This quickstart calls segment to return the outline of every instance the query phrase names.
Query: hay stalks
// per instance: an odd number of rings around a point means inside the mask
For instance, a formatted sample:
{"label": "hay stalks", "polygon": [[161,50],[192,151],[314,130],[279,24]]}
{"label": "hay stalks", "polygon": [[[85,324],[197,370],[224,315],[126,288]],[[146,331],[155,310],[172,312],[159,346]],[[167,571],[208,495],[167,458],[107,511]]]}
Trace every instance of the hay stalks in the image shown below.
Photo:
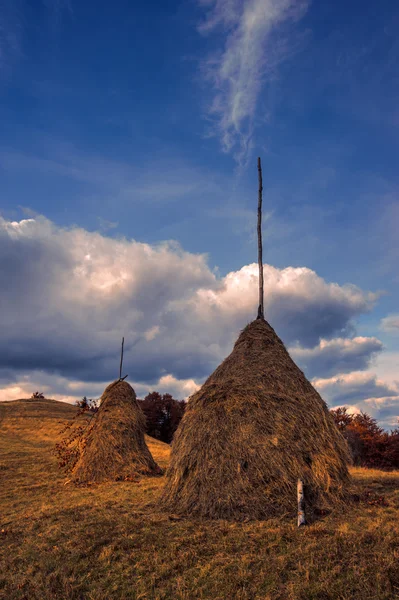
{"label": "hay stalks", "polygon": [[145,441],[145,417],[138,403],[133,389],[126,381],[118,380],[108,386],[102,395],[100,407],[91,427],[88,432],[83,438],[80,445],[80,456],[72,473],[72,478],[75,483],[98,483],[104,481],[126,480],[131,481],[135,480],[141,475],[155,475],[163,473],[153,459]]}
{"label": "hay stalks", "polygon": [[256,319],[243,330],[234,347],[233,351],[191,398],[172,444],[171,462],[167,474],[167,482],[162,499],[163,507],[175,514],[187,514],[209,518],[244,519],[261,519],[284,514],[297,515],[297,482],[300,478],[307,490],[307,511],[310,518],[314,509],[329,509],[343,505],[347,497],[349,451],[346,443],[336,427],[325,403],[290,357],[285,347],[272,328],[265,320]]}

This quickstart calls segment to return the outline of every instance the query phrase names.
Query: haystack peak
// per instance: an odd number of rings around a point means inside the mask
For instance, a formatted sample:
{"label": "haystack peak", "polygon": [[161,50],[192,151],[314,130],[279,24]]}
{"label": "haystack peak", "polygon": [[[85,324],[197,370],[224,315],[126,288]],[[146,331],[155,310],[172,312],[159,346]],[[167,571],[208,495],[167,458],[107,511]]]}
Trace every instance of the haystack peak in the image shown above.
{"label": "haystack peak", "polygon": [[143,474],[159,474],[161,470],[153,459],[145,441],[145,417],[137,401],[134,389],[125,381],[117,380],[107,386],[102,396],[99,409],[81,443],[81,454],[72,474],[72,479],[78,483],[88,483],[129,479],[133,479]]}

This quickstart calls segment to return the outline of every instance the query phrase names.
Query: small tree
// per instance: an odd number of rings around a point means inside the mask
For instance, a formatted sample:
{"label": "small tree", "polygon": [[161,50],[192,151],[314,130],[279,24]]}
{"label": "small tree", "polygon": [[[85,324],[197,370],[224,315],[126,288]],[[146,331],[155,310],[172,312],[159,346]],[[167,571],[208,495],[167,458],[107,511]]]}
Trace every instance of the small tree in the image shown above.
{"label": "small tree", "polygon": [[45,397],[43,393],[37,391],[32,394],[31,399],[44,399]]}
{"label": "small tree", "polygon": [[140,400],[141,407],[146,417],[146,430],[147,434],[166,443],[170,443],[184,413],[186,402],[176,400],[169,394],[162,395],[157,392],[151,392],[142,400]]}
{"label": "small tree", "polygon": [[97,412],[98,408],[97,404],[97,400],[92,399],[88,399],[85,395],[81,400],[77,400],[75,403],[76,406],[81,409],[87,410],[91,412]]}
{"label": "small tree", "polygon": [[184,401],[177,401],[169,394],[163,394],[162,399],[160,425],[161,434],[160,439],[167,443],[171,443],[175,432],[183,416],[186,404]]}

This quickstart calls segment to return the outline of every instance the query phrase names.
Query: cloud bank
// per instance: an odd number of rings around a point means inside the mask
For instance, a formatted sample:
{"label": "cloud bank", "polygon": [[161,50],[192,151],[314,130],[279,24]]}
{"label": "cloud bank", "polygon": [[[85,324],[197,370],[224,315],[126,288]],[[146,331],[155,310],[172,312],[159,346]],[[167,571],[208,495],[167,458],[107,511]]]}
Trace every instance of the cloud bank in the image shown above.
{"label": "cloud bank", "polygon": [[[99,397],[106,383],[118,376],[121,337],[125,337],[124,371],[141,397],[154,388],[180,398],[189,396],[230,352],[239,331],[256,316],[258,268],[254,263],[220,277],[210,268],[205,254],[189,254],[173,241],[151,245],[123,238],[117,239],[79,228],[60,228],[42,216],[18,221],[0,220],[0,284],[2,291],[0,302],[0,376],[1,400],[29,395],[37,389],[57,399],[71,400],[84,396]],[[357,337],[346,339],[354,330],[354,319],[373,308],[379,295],[349,284],[343,285],[327,282],[309,268],[277,268],[265,264],[265,310],[267,317],[307,375],[319,377],[318,384],[340,403],[361,397],[392,397],[385,388],[373,393],[368,380],[364,388],[351,393],[344,375],[345,386],[334,379],[319,379],[366,367],[373,356],[381,351],[381,343],[375,338]]]}
{"label": "cloud bank", "polygon": [[[187,253],[176,242],[166,242],[153,246],[132,240],[114,239],[77,228],[61,229],[42,217],[18,222],[0,220],[0,283],[2,290],[0,321],[2,336],[0,340],[1,367],[15,370],[40,369],[95,381],[112,377],[122,335],[126,338],[126,366],[135,381],[156,381],[166,373],[179,378],[204,377],[228,353],[239,330],[254,317],[257,303],[257,267],[254,263],[219,279],[208,266],[206,256]],[[287,268],[282,270],[265,265],[265,310],[271,322],[285,342],[311,347],[322,339],[351,331],[353,318],[371,309],[378,295],[351,286],[328,283],[308,268]]]}

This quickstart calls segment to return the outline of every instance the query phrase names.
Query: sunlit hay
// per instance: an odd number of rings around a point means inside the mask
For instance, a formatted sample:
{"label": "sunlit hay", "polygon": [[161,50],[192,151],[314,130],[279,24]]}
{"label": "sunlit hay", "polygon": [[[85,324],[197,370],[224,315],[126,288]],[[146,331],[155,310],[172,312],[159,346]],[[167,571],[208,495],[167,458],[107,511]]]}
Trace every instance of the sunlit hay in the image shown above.
{"label": "sunlit hay", "polygon": [[298,477],[304,481],[308,515],[316,509],[330,509],[338,505],[342,506],[348,495],[349,474],[347,468],[350,458],[347,444],[337,429],[325,403],[291,358],[282,342],[269,324],[262,319],[256,319],[241,332],[232,352],[191,398],[172,444],[171,460],[161,504],[165,509],[175,513],[203,517],[241,520],[247,518],[260,519],[283,514],[293,514],[296,509],[296,488]]}
{"label": "sunlit hay", "polygon": [[162,472],[154,460],[147,446],[144,438],[145,430],[145,417],[136,399],[136,395],[132,387],[125,381],[117,380],[106,388],[102,396],[100,407],[92,422],[87,433],[83,436],[80,447],[80,456],[72,473],[72,480],[76,483],[96,483],[105,481],[128,480],[134,480],[141,475],[156,475]]}

